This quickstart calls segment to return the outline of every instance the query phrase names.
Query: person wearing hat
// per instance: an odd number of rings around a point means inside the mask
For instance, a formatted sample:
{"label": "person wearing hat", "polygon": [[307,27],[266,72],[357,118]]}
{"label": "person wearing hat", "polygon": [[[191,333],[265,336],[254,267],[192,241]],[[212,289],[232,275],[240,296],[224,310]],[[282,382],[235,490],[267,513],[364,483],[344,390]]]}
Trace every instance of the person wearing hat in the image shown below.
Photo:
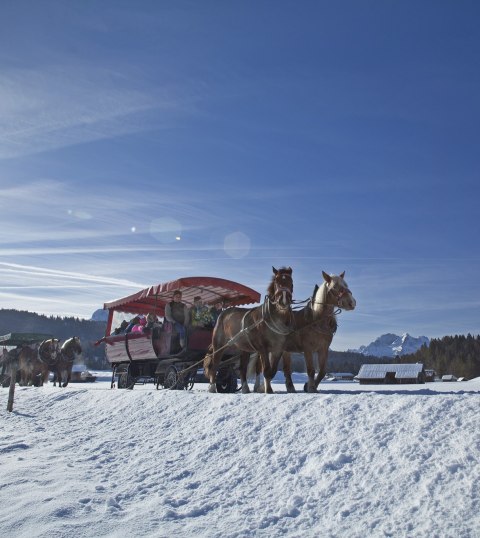
{"label": "person wearing hat", "polygon": [[186,327],[189,321],[189,313],[188,308],[185,303],[182,302],[182,294],[180,290],[176,290],[173,294],[173,300],[166,305],[165,310],[165,319],[173,325],[180,338],[180,345],[182,349],[185,347],[186,331]]}
{"label": "person wearing hat", "polygon": [[211,326],[212,320],[210,311],[208,307],[204,305],[200,296],[196,296],[194,299],[194,303],[190,311],[190,319],[192,327],[207,327]]}

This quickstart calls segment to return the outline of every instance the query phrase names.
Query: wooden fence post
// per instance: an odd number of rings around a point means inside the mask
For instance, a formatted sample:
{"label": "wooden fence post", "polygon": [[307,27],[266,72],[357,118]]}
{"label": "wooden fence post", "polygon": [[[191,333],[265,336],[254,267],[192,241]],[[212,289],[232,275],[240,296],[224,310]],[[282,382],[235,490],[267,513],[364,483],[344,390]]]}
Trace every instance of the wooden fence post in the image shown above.
{"label": "wooden fence post", "polygon": [[9,394],[7,406],[7,411],[11,412],[13,410],[14,396],[16,381],[17,365],[17,361],[15,360],[11,362],[11,366],[10,370],[11,374],[9,390]]}

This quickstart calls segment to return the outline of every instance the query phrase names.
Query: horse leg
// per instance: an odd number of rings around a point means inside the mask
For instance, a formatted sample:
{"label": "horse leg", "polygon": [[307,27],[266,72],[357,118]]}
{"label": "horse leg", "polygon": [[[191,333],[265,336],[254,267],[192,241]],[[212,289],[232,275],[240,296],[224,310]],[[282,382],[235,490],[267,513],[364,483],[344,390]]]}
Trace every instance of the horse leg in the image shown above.
{"label": "horse leg", "polygon": [[307,383],[305,385],[305,391],[309,393],[313,393],[317,392],[317,386],[315,380],[315,370],[313,362],[313,354],[311,350],[304,350],[304,354],[308,379]]}
{"label": "horse leg", "polygon": [[71,373],[73,366],[73,362],[71,365],[67,366],[64,370],[64,378],[65,380],[63,386],[64,388],[67,387],[70,381],[71,377]]}
{"label": "horse leg", "polygon": [[262,381],[262,376],[261,378],[262,370],[262,362],[258,354],[257,354],[255,362],[255,375],[254,392],[258,393],[262,393],[266,391],[265,390],[264,384]]}
{"label": "horse leg", "polygon": [[249,352],[242,352],[240,360],[240,378],[241,382],[242,392],[244,394],[250,393],[248,382],[248,369],[250,358]]}
{"label": "horse leg", "polygon": [[315,382],[315,387],[317,388],[322,380],[326,374],[326,370],[328,355],[328,350],[330,342],[328,342],[321,346],[317,353],[318,357],[319,372],[316,377]]}
{"label": "horse leg", "polygon": [[[276,373],[277,372],[273,373],[271,364],[275,364],[275,359],[272,353],[260,353],[261,358],[262,356],[263,371],[265,390],[265,394],[273,394],[274,392],[271,385],[271,381]],[[281,354],[281,352],[277,360],[277,365]]]}
{"label": "horse leg", "polygon": [[223,351],[215,351],[216,347],[221,349],[222,345],[220,343],[217,347],[217,344],[214,337],[211,347],[207,353],[204,359],[204,372],[205,376],[209,379],[209,392],[214,393],[216,392],[216,376],[219,363],[223,354]]}
{"label": "horse leg", "polygon": [[285,382],[287,391],[287,393],[295,393],[296,391],[292,380],[291,371],[291,356],[290,352],[283,352],[283,370],[285,378]]}

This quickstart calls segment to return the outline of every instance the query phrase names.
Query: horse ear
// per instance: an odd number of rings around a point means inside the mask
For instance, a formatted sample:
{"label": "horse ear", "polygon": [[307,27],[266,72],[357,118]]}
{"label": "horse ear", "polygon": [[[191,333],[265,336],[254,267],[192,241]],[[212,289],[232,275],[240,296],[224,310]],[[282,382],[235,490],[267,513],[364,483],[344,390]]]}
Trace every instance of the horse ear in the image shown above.
{"label": "horse ear", "polygon": [[341,278],[344,279],[345,273],[345,271],[343,271],[340,275]]}
{"label": "horse ear", "polygon": [[278,272],[276,268],[272,266],[272,267],[273,272],[276,276]]}
{"label": "horse ear", "polygon": [[331,277],[326,272],[322,270],[322,274],[324,279],[327,283],[330,283],[331,281]]}
{"label": "horse ear", "polygon": [[286,272],[290,274],[291,276],[292,272],[292,268],[289,266],[286,270]]}

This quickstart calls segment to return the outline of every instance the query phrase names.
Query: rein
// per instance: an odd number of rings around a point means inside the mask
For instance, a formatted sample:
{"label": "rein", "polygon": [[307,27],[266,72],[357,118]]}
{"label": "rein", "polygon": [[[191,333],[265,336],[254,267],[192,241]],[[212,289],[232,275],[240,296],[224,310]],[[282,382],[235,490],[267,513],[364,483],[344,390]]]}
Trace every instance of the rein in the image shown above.
{"label": "rein", "polygon": [[292,321],[292,316],[290,308],[290,325],[285,324],[279,321],[275,321],[271,313],[270,309],[270,305],[272,304],[278,307],[278,303],[271,300],[269,296],[267,295],[262,306],[262,318],[265,323],[270,330],[278,334],[285,336],[291,333],[293,329],[291,329]]}

